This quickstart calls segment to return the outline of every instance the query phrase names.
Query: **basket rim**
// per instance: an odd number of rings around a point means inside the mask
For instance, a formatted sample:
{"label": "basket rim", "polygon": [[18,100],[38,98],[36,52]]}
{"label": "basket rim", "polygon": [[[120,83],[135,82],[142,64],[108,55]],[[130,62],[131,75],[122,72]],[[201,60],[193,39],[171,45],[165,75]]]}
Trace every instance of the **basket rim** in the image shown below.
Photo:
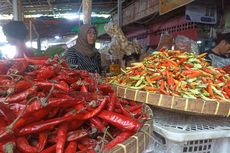
{"label": "basket rim", "polygon": [[[148,120],[147,122],[146,120],[140,130],[130,137],[125,141],[122,143],[117,144],[117,145],[110,149],[112,150],[107,152],[118,152],[120,150],[124,150],[124,152],[128,152],[126,146],[126,145],[130,143],[134,138],[136,142],[140,141],[138,137],[139,134],[144,132],[140,132],[143,131],[141,130],[148,131],[148,134],[151,135],[153,126],[153,120]],[[145,103],[144,107],[144,111],[149,113],[146,115],[149,117],[153,117],[153,113],[151,108],[147,105]],[[142,152],[145,150],[142,150],[138,149],[139,145],[138,147],[137,145],[138,152]],[[144,144],[144,148],[147,148],[148,144]],[[148,135],[148,143],[150,139],[150,138]],[[145,132],[144,135],[146,135]]]}
{"label": "basket rim", "polygon": [[126,87],[121,86],[113,85],[114,90],[117,92],[117,96],[123,98],[136,101],[163,108],[168,109],[175,111],[193,113],[191,114],[209,115],[220,116],[229,117],[230,115],[230,102],[224,101],[206,101],[200,98],[194,99],[190,99],[181,97],[173,96],[166,95],[153,92],[149,92],[141,90],[138,90]]}

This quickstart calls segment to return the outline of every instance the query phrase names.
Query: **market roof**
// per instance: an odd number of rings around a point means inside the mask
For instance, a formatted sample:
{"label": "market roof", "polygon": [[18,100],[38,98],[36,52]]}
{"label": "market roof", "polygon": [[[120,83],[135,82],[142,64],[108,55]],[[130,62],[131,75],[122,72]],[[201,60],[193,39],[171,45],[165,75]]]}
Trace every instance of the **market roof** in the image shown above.
{"label": "market roof", "polygon": [[[68,13],[77,12],[81,5],[82,0],[22,0],[24,11],[25,14],[30,14],[28,15],[35,14],[40,14],[45,15],[52,14],[57,13],[55,14],[64,13]],[[93,0],[93,4],[92,2],[93,8],[93,12],[98,13],[109,13],[117,4],[117,0]],[[0,14],[11,14],[12,12],[12,0],[1,0],[0,3]]]}

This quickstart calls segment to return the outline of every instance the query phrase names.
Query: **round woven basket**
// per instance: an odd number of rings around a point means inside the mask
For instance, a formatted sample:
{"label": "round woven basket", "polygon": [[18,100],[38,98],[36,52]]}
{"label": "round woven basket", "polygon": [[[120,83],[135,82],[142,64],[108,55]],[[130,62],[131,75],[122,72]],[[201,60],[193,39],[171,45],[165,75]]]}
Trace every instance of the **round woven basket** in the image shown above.
{"label": "round woven basket", "polygon": [[[150,137],[148,136],[153,134],[152,133],[153,120],[149,120],[145,122],[143,126],[140,130],[140,132],[138,132],[134,135],[129,138],[124,142],[117,145],[110,150],[105,152],[108,153],[139,153],[144,151],[147,147],[149,143]],[[149,118],[153,118],[153,114],[151,109],[149,106],[145,105],[143,111],[143,112],[147,112],[146,113]],[[144,131],[146,132],[141,132]],[[149,134],[146,134],[147,133]]]}
{"label": "round woven basket", "polygon": [[171,96],[160,94],[156,94],[156,93],[137,90],[132,89],[130,88],[126,88],[118,86],[113,86],[114,90],[117,92],[117,96],[123,98],[140,102],[159,107],[166,109],[169,109],[175,111],[181,111],[189,113],[207,115],[212,115],[228,117],[230,116],[230,102],[222,101],[206,101],[199,98],[197,99],[188,99],[180,97]]}

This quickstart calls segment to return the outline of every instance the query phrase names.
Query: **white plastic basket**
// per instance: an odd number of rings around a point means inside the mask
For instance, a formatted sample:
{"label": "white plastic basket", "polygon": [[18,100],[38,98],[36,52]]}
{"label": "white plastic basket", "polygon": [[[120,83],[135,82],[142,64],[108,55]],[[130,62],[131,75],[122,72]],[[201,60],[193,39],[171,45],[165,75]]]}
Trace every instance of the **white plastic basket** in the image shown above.
{"label": "white plastic basket", "polygon": [[[154,132],[153,135],[154,139],[151,145],[153,149],[149,149],[151,153],[230,153],[230,118],[213,117],[209,116],[210,117],[188,115],[157,109],[153,109],[154,119],[153,124],[153,128]],[[144,153],[148,153],[148,149],[147,151]]]}

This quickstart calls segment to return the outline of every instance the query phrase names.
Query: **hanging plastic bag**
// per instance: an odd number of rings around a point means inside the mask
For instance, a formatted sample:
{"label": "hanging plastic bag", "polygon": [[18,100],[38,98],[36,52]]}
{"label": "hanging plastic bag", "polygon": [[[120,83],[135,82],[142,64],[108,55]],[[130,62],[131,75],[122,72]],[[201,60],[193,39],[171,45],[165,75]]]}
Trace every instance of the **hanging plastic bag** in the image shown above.
{"label": "hanging plastic bag", "polygon": [[167,49],[171,49],[173,45],[173,40],[174,42],[173,38],[174,37],[167,32],[165,32],[161,34],[159,43],[158,44],[157,50],[160,50],[162,48]]}
{"label": "hanging plastic bag", "polygon": [[210,54],[208,55],[211,60],[212,66],[217,67],[223,67],[227,65],[230,65],[230,58],[223,58],[219,56],[212,54]]}
{"label": "hanging plastic bag", "polygon": [[175,39],[175,49],[178,50],[184,51],[186,52],[190,52],[195,54],[199,54],[199,51],[198,46],[196,42],[192,40],[187,37],[182,35],[178,35]]}

